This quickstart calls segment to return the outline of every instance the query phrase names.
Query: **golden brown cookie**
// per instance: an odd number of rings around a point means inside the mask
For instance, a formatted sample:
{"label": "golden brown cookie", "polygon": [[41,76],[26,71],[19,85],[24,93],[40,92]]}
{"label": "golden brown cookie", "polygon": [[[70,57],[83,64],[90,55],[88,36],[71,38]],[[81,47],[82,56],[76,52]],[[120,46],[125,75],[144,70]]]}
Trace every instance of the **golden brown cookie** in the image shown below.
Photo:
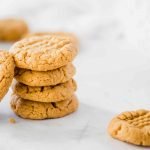
{"label": "golden brown cookie", "polygon": [[136,110],[138,111],[133,111],[125,112],[119,115],[113,119],[112,120],[109,125],[108,130],[109,134],[113,137],[122,141],[123,141],[137,145],[146,146],[150,146],[150,111],[146,110]]}
{"label": "golden brown cookie", "polygon": [[78,39],[77,38],[74,34],[66,32],[37,32],[35,33],[30,33],[25,35],[24,38],[33,37],[34,36],[38,36],[51,35],[63,36],[67,36],[68,37],[72,40],[72,42],[78,45],[79,43]]}
{"label": "golden brown cookie", "polygon": [[73,61],[74,58],[77,54],[77,47],[68,37],[62,36],[48,35],[50,36],[38,36],[26,38],[20,41],[15,43],[10,50],[14,57],[15,62],[17,67],[31,70],[40,71],[46,71],[56,69],[63,66],[68,64],[68,63]]}
{"label": "golden brown cookie", "polygon": [[10,52],[0,50],[0,102],[1,100],[7,92],[11,83],[13,79],[14,73],[14,67],[15,67],[12,55],[10,54],[8,53]]}
{"label": "golden brown cookie", "polygon": [[15,41],[21,39],[23,35],[27,34],[28,30],[28,26],[27,25],[23,20],[15,19],[3,19],[1,20],[0,21],[0,40],[5,41]]}
{"label": "golden brown cookie", "polygon": [[56,102],[46,103],[40,102],[36,102],[23,99],[18,96],[14,94],[13,93],[10,104],[13,111],[19,116],[23,118],[30,119],[40,119],[57,118],[63,117],[67,115],[68,115],[73,112],[77,110],[78,106],[78,101],[76,97],[77,96],[73,96],[69,99],[64,101]]}
{"label": "golden brown cookie", "polygon": [[53,86],[33,87],[22,84],[18,82],[14,82],[13,87],[13,91],[22,98],[35,101],[46,102],[52,102],[61,101],[70,98],[76,90],[77,87],[75,81],[72,79],[68,81],[64,83],[63,83]]}
{"label": "golden brown cookie", "polygon": [[35,71],[23,69],[17,68],[15,70],[15,76],[16,80],[20,82],[21,83],[31,86],[45,86],[56,85],[60,83],[63,83],[69,80],[74,76],[75,72],[75,68],[72,64],[68,64],[68,65],[62,67],[54,70],[46,71]]}

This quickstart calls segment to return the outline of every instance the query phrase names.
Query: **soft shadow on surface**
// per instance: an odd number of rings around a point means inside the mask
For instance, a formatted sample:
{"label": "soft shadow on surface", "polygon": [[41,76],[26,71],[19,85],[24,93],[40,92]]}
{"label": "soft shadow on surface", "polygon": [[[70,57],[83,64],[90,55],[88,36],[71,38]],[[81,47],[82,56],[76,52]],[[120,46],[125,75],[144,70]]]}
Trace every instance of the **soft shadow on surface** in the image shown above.
{"label": "soft shadow on surface", "polygon": [[[32,131],[32,135],[31,134],[28,138],[28,139],[32,138],[32,136],[37,139],[38,141],[38,137],[41,140],[36,134],[41,135],[48,135],[49,133],[49,138],[52,134],[53,136],[51,140],[55,141],[63,141],[66,137],[66,139],[69,138],[69,140],[71,135],[72,137],[70,138],[76,139],[81,141],[82,137],[88,128],[93,128],[94,130],[98,130],[97,132],[102,133],[99,131],[100,126],[102,128],[106,128],[105,124],[106,124],[108,119],[111,114],[111,113],[105,111],[98,108],[97,108],[90,106],[81,103],[79,108],[78,111],[72,114],[62,118],[55,119],[39,120],[35,120],[23,119],[16,116],[11,112],[9,112],[13,114],[7,114],[0,112],[1,120],[1,125],[4,126],[8,126],[7,130],[11,131],[7,133],[15,136],[16,139],[17,137],[20,139],[25,137],[22,137],[22,134],[26,134],[31,131]],[[14,117],[16,120],[16,124],[8,124],[8,121],[5,119],[10,117]],[[47,136],[43,136],[43,138],[45,137]],[[106,131],[101,131],[104,132]]]}
{"label": "soft shadow on surface", "polygon": [[[28,148],[34,150],[36,144],[36,150],[42,149],[42,145],[47,147],[54,145],[56,149],[63,148],[70,149],[70,145],[74,147],[72,149],[82,148],[86,148],[88,143],[88,149],[95,148],[93,149],[103,148],[112,149],[112,147],[119,147],[119,149],[122,149],[122,146],[128,149],[137,150],[138,147],[127,144],[113,139],[108,135],[107,130],[108,123],[115,114],[108,111],[81,103],[78,111],[70,115],[63,118],[57,119],[53,119],[38,121],[24,119],[8,114],[4,114],[0,113],[0,116],[4,116],[1,118],[0,129],[1,134],[0,141],[3,142],[9,141],[9,145],[5,145],[5,149],[9,149],[11,147],[15,146],[16,142],[24,145],[24,149]],[[7,120],[11,115],[17,120],[16,124],[10,124]],[[0,148],[4,148],[1,145],[0,145]]]}

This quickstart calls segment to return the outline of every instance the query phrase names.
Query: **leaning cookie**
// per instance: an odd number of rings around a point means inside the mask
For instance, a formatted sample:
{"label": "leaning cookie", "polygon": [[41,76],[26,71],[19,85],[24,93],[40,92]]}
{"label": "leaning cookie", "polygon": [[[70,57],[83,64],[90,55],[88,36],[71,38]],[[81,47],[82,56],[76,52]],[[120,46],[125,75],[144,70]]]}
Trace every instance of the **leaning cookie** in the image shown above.
{"label": "leaning cookie", "polygon": [[64,101],[56,102],[46,103],[40,102],[36,102],[23,99],[18,96],[14,94],[13,93],[10,104],[12,109],[16,114],[17,115],[23,118],[30,119],[43,119],[54,118],[58,118],[63,117],[72,113],[77,110],[78,106],[78,101],[76,97],[77,96],[72,96],[71,98]]}
{"label": "leaning cookie", "polygon": [[24,35],[28,33],[28,27],[26,23],[25,22],[25,21],[18,19],[3,19],[1,20],[0,21],[0,40],[5,41],[15,41],[21,39]]}
{"label": "leaning cookie", "polygon": [[15,67],[12,55],[10,54],[8,53],[10,52],[0,50],[0,102],[1,100],[5,95],[6,94],[13,79],[14,73],[14,67]]}
{"label": "leaning cookie", "polygon": [[146,146],[150,146],[150,111],[146,110],[136,110],[138,111],[133,111],[125,112],[119,115],[113,119],[112,120],[109,125],[108,130],[109,133],[112,137],[117,139],[123,141],[137,145]]}
{"label": "leaning cookie", "polygon": [[72,79],[70,79],[70,80],[64,83],[53,86],[34,87],[28,86],[14,81],[13,86],[13,91],[22,98],[34,101],[47,102],[55,102],[64,100],[70,98],[76,90],[77,86],[75,81]]}
{"label": "leaning cookie", "polygon": [[17,81],[26,85],[33,86],[45,86],[56,85],[60,83],[63,83],[69,80],[74,76],[75,72],[75,68],[72,64],[68,64],[68,65],[62,67],[54,70],[48,71],[34,71],[25,69],[17,68],[15,70],[15,78]]}
{"label": "leaning cookie", "polygon": [[46,71],[56,69],[66,65],[71,62],[72,62],[75,57],[76,56],[78,51],[77,47],[70,39],[70,38],[63,36],[50,35],[48,36],[38,36],[26,38],[18,42],[17,42],[11,47],[10,52],[13,54],[15,62],[17,67],[31,70],[40,71]]}

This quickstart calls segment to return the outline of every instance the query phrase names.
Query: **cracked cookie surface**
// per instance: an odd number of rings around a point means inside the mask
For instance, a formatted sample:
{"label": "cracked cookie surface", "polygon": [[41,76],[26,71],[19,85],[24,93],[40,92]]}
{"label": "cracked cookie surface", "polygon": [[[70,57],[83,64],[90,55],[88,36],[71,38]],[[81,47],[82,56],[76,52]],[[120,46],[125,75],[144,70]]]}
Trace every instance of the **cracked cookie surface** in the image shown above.
{"label": "cracked cookie surface", "polygon": [[136,110],[138,111],[133,111],[125,112],[119,115],[113,119],[112,120],[109,125],[108,130],[109,134],[113,137],[122,141],[123,141],[137,145],[146,146],[150,146],[150,111],[146,110]]}
{"label": "cracked cookie surface", "polygon": [[10,52],[0,50],[0,102],[1,100],[5,95],[6,94],[13,79],[14,73],[14,67],[15,67],[12,55],[10,54],[8,53]]}
{"label": "cracked cookie surface", "polygon": [[14,81],[13,86],[12,85],[14,93],[18,95],[22,98],[34,101],[47,102],[52,102],[61,101],[70,98],[76,90],[77,86],[75,81],[72,79],[70,79],[70,80],[64,83],[59,84],[54,86],[50,86],[36,87],[35,86],[33,87],[22,84],[18,82]]}
{"label": "cracked cookie surface", "polygon": [[74,34],[66,32],[37,32],[35,33],[30,33],[25,35],[24,38],[26,38],[36,36],[52,35],[63,36],[70,38],[72,42],[76,44],[77,45],[79,45],[79,42],[77,38]]}
{"label": "cracked cookie surface", "polygon": [[21,39],[23,35],[27,34],[28,30],[27,24],[22,20],[16,19],[4,19],[0,20],[0,40],[5,41],[15,41]]}
{"label": "cracked cookie surface", "polygon": [[74,58],[77,54],[77,47],[68,37],[62,36],[48,35],[50,36],[38,36],[26,38],[17,42],[11,47],[10,52],[13,54],[15,62],[17,67],[31,70],[40,71],[46,71],[56,69],[66,65],[71,62],[72,62]]}
{"label": "cracked cookie surface", "polygon": [[62,67],[54,70],[46,71],[35,71],[24,69],[19,68],[15,68],[15,78],[17,81],[22,83],[26,85],[33,86],[45,86],[56,85],[60,83],[63,83],[69,80],[74,76],[75,72],[75,68],[72,64],[68,64],[68,65]]}
{"label": "cracked cookie surface", "polygon": [[76,97],[77,96],[73,96],[69,99],[64,101],[56,102],[46,103],[40,102],[36,102],[23,99],[18,96],[14,94],[13,94],[11,98],[11,100],[10,104],[13,111],[19,116],[23,118],[30,119],[40,119],[57,118],[63,117],[67,115],[68,115],[73,112],[77,110],[78,106],[78,101]]}

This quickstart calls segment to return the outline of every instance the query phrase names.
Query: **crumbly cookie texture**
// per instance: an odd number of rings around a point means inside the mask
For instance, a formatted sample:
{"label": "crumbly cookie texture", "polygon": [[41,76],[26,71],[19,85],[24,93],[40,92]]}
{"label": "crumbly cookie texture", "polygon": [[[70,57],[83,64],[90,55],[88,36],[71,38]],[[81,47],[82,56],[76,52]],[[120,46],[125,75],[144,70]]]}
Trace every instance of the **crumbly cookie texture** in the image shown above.
{"label": "crumbly cookie texture", "polygon": [[37,32],[35,33],[29,33],[24,36],[24,38],[26,38],[36,36],[52,35],[63,36],[70,38],[72,42],[76,44],[77,45],[79,45],[79,43],[78,39],[74,34],[66,32]]}
{"label": "crumbly cookie texture", "polygon": [[70,98],[76,90],[77,86],[75,81],[72,79],[64,83],[53,86],[34,87],[33,87],[22,84],[18,82],[14,82],[13,85],[13,91],[22,98],[34,101],[47,102],[52,102],[61,101]]}
{"label": "crumbly cookie texture", "polygon": [[16,123],[16,120],[13,118],[9,118],[9,123],[14,124]]}
{"label": "crumbly cookie texture", "polygon": [[113,119],[112,120],[109,125],[108,130],[109,134],[113,137],[122,141],[123,141],[137,145],[146,146],[150,146],[150,111],[146,110],[136,110],[138,111],[133,111],[125,112],[119,115]]}
{"label": "crumbly cookie texture", "polygon": [[24,69],[19,68],[15,68],[15,78],[17,81],[26,85],[33,86],[45,86],[56,85],[60,83],[63,83],[69,80],[74,76],[75,72],[75,68],[72,64],[68,64],[68,65],[62,67],[54,70],[46,71],[35,71]]}
{"label": "crumbly cookie texture", "polygon": [[48,35],[50,36],[38,36],[26,38],[18,42],[17,42],[11,47],[10,52],[13,54],[15,62],[17,67],[22,68],[38,71],[46,71],[56,69],[63,66],[67,65],[68,63],[73,61],[74,58],[77,54],[77,47],[68,37],[62,36]]}
{"label": "crumbly cookie texture", "polygon": [[18,96],[14,94],[13,93],[10,104],[13,111],[19,116],[23,118],[30,119],[41,119],[56,118],[63,117],[77,110],[78,106],[78,101],[76,97],[74,96],[73,96],[69,99],[64,101],[56,102],[46,103],[40,102],[36,102],[23,99]]}
{"label": "crumbly cookie texture", "polygon": [[8,53],[10,52],[0,50],[0,102],[1,100],[5,95],[6,94],[13,79],[14,73],[14,67],[15,67],[12,55],[10,54]]}
{"label": "crumbly cookie texture", "polygon": [[23,35],[27,34],[28,32],[28,27],[26,23],[22,20],[16,19],[3,19],[1,20],[0,21],[0,40],[5,41],[15,41],[21,39]]}

